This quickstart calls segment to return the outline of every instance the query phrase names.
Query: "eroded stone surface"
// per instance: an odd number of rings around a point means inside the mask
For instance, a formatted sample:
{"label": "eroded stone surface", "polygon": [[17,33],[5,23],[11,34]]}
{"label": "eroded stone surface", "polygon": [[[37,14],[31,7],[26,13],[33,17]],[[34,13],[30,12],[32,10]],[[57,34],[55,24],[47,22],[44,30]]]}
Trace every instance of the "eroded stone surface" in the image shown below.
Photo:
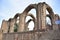
{"label": "eroded stone surface", "polygon": [[[60,20],[60,18],[59,15],[56,14],[55,15],[52,9],[48,4],[46,4],[45,2],[39,3],[38,4],[31,4],[21,14],[18,13],[14,16],[14,18],[11,18],[7,22],[6,20],[3,20],[3,22],[2,22],[1,30],[0,30],[0,40],[60,40],[60,25],[59,25],[55,23],[56,20]],[[28,26],[29,25],[30,21],[33,21],[34,22],[34,29],[32,31],[29,31]],[[36,18],[34,17],[34,15],[28,13],[30,10],[34,8],[36,10]],[[46,17],[49,17],[51,21],[51,25],[46,24]],[[28,16],[32,17],[32,19],[29,20],[28,22],[25,22],[26,18]],[[14,26],[16,24],[18,25],[18,28],[17,28],[18,30],[16,32],[14,32],[14,27],[16,27]],[[46,10],[49,12],[49,14],[46,14]],[[19,20],[19,22],[17,23],[17,20]],[[19,19],[17,19],[19,17]],[[2,35],[4,36],[2,37]],[[2,39],[3,38],[3,39]]]}

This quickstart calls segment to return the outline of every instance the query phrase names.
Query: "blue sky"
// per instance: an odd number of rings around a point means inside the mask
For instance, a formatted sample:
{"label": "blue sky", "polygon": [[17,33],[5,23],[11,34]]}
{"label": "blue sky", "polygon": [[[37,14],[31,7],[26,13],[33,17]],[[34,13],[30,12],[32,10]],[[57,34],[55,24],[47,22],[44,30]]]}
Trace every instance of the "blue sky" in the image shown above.
{"label": "blue sky", "polygon": [[[0,0],[0,26],[1,28],[2,21],[3,19],[8,20],[9,18],[13,18],[16,13],[22,13],[26,7],[30,4],[35,4],[36,2],[36,4],[40,2],[45,2],[51,6],[55,14],[59,14],[60,16],[60,0]],[[34,14],[35,16],[34,12],[35,11],[30,11]],[[32,25],[31,24],[31,26],[32,26]]]}

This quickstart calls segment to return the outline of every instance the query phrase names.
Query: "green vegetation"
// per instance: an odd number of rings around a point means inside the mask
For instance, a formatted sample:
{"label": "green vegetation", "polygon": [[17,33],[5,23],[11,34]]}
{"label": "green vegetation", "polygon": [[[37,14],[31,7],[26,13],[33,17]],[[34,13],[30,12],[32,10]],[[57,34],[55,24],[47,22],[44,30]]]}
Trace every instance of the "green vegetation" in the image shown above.
{"label": "green vegetation", "polygon": [[18,24],[16,22],[14,25],[14,32],[17,32],[18,28]]}

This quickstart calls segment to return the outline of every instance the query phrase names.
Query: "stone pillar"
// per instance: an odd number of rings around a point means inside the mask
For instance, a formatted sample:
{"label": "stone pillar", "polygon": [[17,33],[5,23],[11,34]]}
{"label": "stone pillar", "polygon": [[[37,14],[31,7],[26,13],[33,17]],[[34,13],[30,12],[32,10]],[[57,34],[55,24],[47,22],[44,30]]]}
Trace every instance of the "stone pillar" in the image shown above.
{"label": "stone pillar", "polygon": [[9,33],[10,31],[10,33],[14,32],[14,25],[16,21],[14,18],[12,20],[11,18],[10,27]]}
{"label": "stone pillar", "polygon": [[56,20],[57,21],[59,17],[56,13],[54,16],[54,20],[53,20],[54,22],[53,26],[53,30],[58,30],[59,28],[58,29],[58,24],[56,24]]}
{"label": "stone pillar", "polygon": [[3,20],[1,28],[3,32],[3,33],[7,33],[8,31],[8,21]]}
{"label": "stone pillar", "polygon": [[34,29],[32,30],[37,30],[37,20],[35,18],[34,23]]}
{"label": "stone pillar", "polygon": [[25,26],[25,31],[29,31],[28,25],[30,24],[28,23],[26,23]]}
{"label": "stone pillar", "polygon": [[24,24],[25,20],[24,22],[25,18],[25,15],[24,14],[20,14],[19,19],[19,23],[18,32],[23,32],[24,31],[24,27],[25,23]]}
{"label": "stone pillar", "polygon": [[46,29],[46,7],[44,3],[40,3],[39,2],[38,7],[37,11],[38,9],[37,14],[37,25],[39,30],[45,29],[44,30]]}

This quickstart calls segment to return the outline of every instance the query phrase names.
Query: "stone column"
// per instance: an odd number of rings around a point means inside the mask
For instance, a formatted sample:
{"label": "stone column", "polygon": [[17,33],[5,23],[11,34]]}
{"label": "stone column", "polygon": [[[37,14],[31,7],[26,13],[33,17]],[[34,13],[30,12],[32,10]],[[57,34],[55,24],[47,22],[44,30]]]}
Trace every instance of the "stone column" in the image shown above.
{"label": "stone column", "polygon": [[25,26],[25,31],[29,31],[28,25],[30,24],[28,23],[26,23]]}
{"label": "stone column", "polygon": [[19,23],[18,32],[23,32],[24,31],[24,27],[25,23],[24,24],[25,20],[24,22],[25,18],[25,15],[24,14],[20,14],[19,19]]}
{"label": "stone column", "polygon": [[37,11],[38,9],[37,14],[37,25],[39,30],[46,29],[46,7],[44,3],[40,3],[39,2],[38,7]]}
{"label": "stone column", "polygon": [[34,23],[34,29],[32,30],[37,30],[37,20],[35,18]]}
{"label": "stone column", "polygon": [[10,33],[14,32],[14,25],[16,21],[14,18],[12,20],[11,18],[10,27],[9,33],[10,31]]}
{"label": "stone column", "polygon": [[3,32],[3,33],[7,33],[8,31],[8,21],[3,20],[1,28]]}
{"label": "stone column", "polygon": [[56,22],[58,19],[58,15],[56,13],[54,16],[53,22],[54,20],[53,29],[54,30],[58,30],[59,28],[58,29],[58,24]]}

